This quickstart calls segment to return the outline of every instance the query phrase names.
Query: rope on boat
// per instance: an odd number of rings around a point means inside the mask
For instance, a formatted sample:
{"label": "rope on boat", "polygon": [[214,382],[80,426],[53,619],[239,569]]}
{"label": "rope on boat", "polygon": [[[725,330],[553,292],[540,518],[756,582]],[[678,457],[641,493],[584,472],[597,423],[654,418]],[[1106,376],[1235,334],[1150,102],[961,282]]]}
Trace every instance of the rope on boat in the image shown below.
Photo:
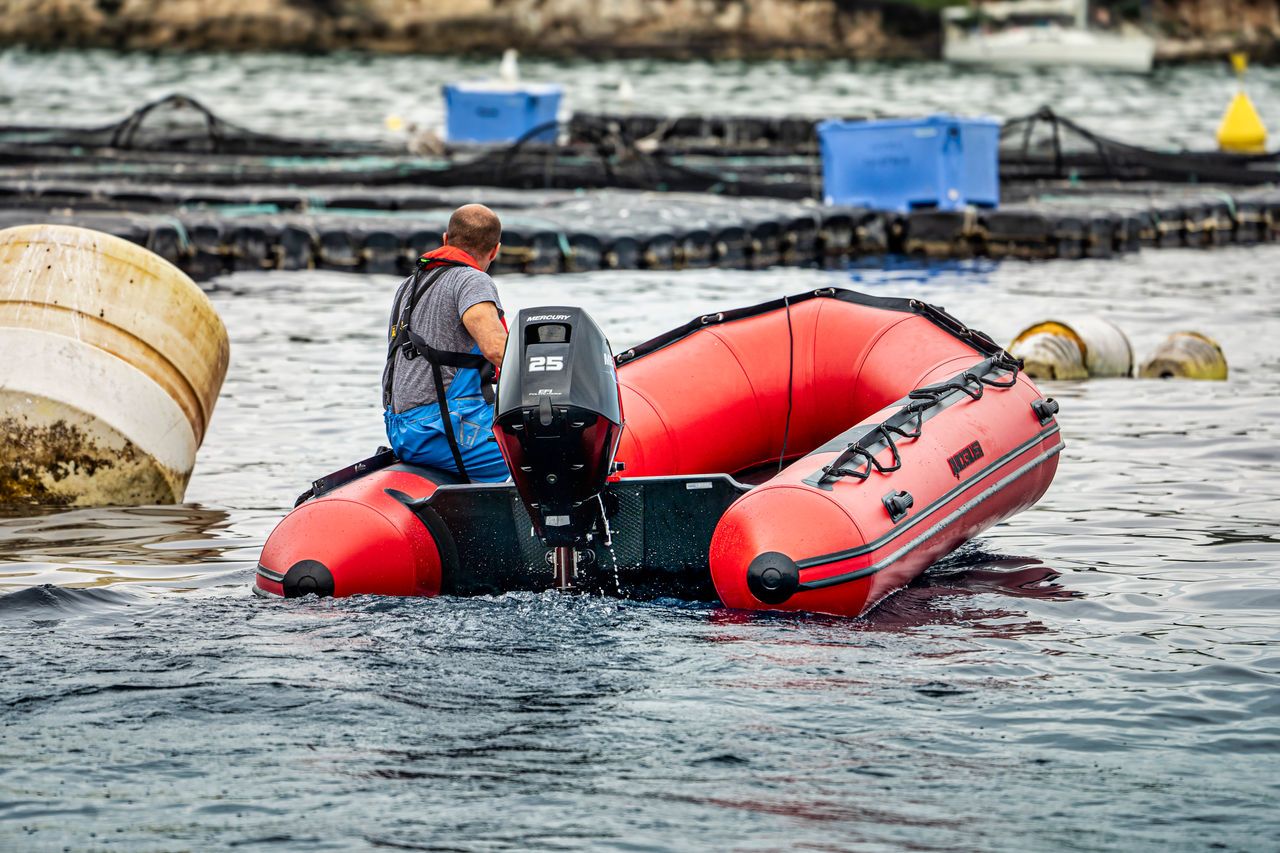
{"label": "rope on boat", "polygon": [[[830,484],[844,477],[867,480],[873,472],[888,474],[901,468],[901,458],[893,436],[908,440],[918,439],[922,433],[926,410],[941,404],[945,396],[952,392],[961,392],[975,401],[981,399],[987,387],[1003,390],[1015,386],[1022,362],[1002,351],[989,360],[986,370],[981,373],[967,371],[950,380],[911,391],[908,395],[909,402],[891,417],[848,444],[845,450],[831,463],[821,469],[820,476],[805,481],[819,488],[829,488]],[[882,448],[880,444],[892,451],[892,464],[883,464],[876,457]],[[990,374],[1003,371],[1006,378],[998,379]]]}

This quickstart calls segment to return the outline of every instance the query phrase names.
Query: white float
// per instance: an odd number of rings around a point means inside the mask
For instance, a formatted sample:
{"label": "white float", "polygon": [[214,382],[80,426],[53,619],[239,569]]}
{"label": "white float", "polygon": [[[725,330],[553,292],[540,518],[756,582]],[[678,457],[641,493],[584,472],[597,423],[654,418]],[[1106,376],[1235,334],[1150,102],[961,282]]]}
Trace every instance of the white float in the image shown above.
{"label": "white float", "polygon": [[1028,327],[1018,334],[1008,348],[1011,354],[1023,360],[1025,371],[1034,379],[1076,379],[1131,376],[1135,367],[1132,348],[1125,334],[1112,323],[1099,317],[1084,315],[1042,321]]}
{"label": "white float", "polygon": [[189,277],[160,257],[128,241],[83,228],[29,224],[0,231],[0,451],[0,504],[129,505],[181,502],[228,366],[229,346],[225,327],[207,297]]}

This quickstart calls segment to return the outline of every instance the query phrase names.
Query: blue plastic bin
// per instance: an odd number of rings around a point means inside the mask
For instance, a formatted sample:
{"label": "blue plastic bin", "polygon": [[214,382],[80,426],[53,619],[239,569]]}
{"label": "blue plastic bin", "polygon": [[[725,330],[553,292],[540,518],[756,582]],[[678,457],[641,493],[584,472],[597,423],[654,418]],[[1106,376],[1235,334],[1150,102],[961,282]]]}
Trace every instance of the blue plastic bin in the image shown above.
{"label": "blue plastic bin", "polygon": [[866,206],[876,209],[906,211],[922,209],[956,210],[971,204],[995,209],[999,200],[998,149],[1000,121],[990,118],[966,118],[940,114],[918,119],[873,120],[858,122],[830,120],[817,124],[823,174],[825,203]]}
{"label": "blue plastic bin", "polygon": [[[446,136],[449,142],[509,142],[517,140],[536,127],[556,121],[562,93],[559,86],[552,84],[526,84],[516,85],[481,82],[448,84],[443,87],[446,111]],[[555,142],[558,128],[551,126],[533,138],[539,141]]]}

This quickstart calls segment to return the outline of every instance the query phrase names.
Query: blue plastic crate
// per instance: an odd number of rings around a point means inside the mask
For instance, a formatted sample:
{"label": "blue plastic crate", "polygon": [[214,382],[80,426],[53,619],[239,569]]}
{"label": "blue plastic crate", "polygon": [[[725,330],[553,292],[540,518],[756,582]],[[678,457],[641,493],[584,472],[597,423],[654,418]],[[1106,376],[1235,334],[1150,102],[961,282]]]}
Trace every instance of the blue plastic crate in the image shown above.
{"label": "blue plastic crate", "polygon": [[861,205],[884,210],[940,209],[945,210],[963,209],[969,204],[994,208],[999,202],[998,150],[1000,121],[989,118],[964,118],[942,114],[919,119],[897,119],[854,122],[830,119],[817,125],[823,172],[824,199],[827,204]]}
{"label": "blue plastic crate", "polygon": [[[446,111],[446,136],[449,142],[510,142],[519,139],[533,129],[556,121],[562,94],[560,86],[552,84],[500,84],[483,82],[447,84],[443,87]],[[533,137],[537,141],[555,142],[558,128],[551,126]]]}

